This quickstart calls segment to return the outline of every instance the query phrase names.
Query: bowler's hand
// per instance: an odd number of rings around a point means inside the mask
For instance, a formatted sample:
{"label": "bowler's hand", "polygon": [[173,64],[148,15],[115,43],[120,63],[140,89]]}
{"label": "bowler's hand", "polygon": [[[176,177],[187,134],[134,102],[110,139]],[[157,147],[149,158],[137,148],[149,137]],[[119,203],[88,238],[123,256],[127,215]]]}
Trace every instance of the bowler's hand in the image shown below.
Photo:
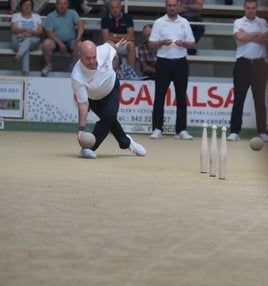
{"label": "bowler's hand", "polygon": [[77,136],[78,142],[80,142],[80,139],[83,133],[85,133],[85,131],[78,131]]}

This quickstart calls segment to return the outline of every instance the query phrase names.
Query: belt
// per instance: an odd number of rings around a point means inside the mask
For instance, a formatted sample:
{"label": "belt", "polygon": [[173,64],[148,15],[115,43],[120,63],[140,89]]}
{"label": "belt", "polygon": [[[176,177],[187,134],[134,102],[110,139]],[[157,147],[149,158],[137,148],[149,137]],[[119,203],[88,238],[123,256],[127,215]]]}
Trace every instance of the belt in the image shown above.
{"label": "belt", "polygon": [[240,60],[246,61],[252,64],[262,63],[266,60],[263,58],[253,59],[249,59],[244,57],[241,57],[237,59]]}
{"label": "belt", "polygon": [[175,62],[179,61],[186,60],[186,57],[176,58],[165,58],[157,57],[157,59],[166,61]]}

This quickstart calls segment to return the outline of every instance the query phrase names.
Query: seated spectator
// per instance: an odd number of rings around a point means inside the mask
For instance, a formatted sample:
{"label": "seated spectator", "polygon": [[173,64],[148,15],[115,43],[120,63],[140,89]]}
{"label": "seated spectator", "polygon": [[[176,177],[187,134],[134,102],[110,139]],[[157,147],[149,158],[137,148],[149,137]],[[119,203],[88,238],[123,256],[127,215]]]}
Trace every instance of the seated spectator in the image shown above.
{"label": "seated spectator", "polygon": [[24,77],[29,75],[30,66],[29,62],[30,58],[30,51],[38,49],[40,44],[40,38],[43,32],[43,27],[40,15],[32,12],[33,8],[33,0],[20,0],[20,12],[13,14],[11,21],[11,30],[12,34],[11,39],[11,47],[16,53],[15,58],[19,61],[21,61],[22,66],[22,70]]}
{"label": "seated spectator", "polygon": [[[185,18],[190,22],[201,22],[203,21],[200,13],[201,13],[203,6],[203,0],[181,0],[179,7],[179,12],[178,10],[179,15]],[[195,40],[195,43],[198,43],[202,36],[204,35],[205,29],[204,25],[191,25],[191,26]],[[197,53],[196,49],[189,49],[187,50],[189,55],[194,55]]]}
{"label": "seated spectator", "polygon": [[153,79],[155,78],[155,74],[156,54],[156,50],[152,49],[149,48],[148,43],[152,28],[152,25],[145,25],[143,28],[143,32],[144,42],[138,47],[139,61],[141,65],[141,69],[143,77],[144,76],[148,76],[148,79]]}
{"label": "seated spectator", "polygon": [[63,55],[68,52],[73,54],[73,60],[71,64],[70,70],[78,59],[78,50],[80,41],[84,31],[84,23],[79,17],[78,13],[74,10],[68,8],[68,0],[56,0],[56,9],[48,14],[45,25],[45,29],[47,33],[47,37],[43,43],[43,50],[45,65],[41,72],[41,75],[46,77],[53,68],[52,61],[52,56],[54,52],[58,51]]}
{"label": "seated spectator", "polygon": [[102,18],[101,23],[101,27],[103,39],[106,42],[112,42],[117,43],[123,38],[127,40],[128,42],[124,47],[119,49],[118,53],[121,57],[122,55],[127,56],[128,64],[135,70],[136,63],[136,59],[134,29],[134,25],[133,21],[132,16],[128,13],[123,12],[120,0],[111,0],[109,8],[109,12]]}

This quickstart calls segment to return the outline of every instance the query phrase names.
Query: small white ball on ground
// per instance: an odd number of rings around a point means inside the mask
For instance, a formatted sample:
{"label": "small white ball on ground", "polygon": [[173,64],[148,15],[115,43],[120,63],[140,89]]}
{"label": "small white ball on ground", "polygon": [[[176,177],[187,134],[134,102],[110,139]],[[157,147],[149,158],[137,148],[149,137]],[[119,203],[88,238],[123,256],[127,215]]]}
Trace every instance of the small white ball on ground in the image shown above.
{"label": "small white ball on ground", "polygon": [[264,141],[259,137],[253,137],[249,142],[250,148],[255,151],[258,151],[262,149],[264,145]]}
{"label": "small white ball on ground", "polygon": [[93,147],[95,145],[96,139],[94,135],[92,133],[88,132],[84,132],[80,137],[79,142],[80,146],[85,149],[89,149]]}

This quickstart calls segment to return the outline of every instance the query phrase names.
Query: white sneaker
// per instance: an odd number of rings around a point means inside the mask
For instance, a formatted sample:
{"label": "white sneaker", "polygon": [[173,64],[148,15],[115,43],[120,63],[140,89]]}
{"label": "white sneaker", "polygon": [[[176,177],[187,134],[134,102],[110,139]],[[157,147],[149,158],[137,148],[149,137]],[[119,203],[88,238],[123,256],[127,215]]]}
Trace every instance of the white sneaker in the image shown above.
{"label": "white sneaker", "polygon": [[97,157],[96,153],[90,149],[81,149],[80,156],[80,158],[83,158],[96,159]]}
{"label": "white sneaker", "polygon": [[127,135],[127,136],[130,140],[130,144],[129,148],[130,152],[136,155],[137,156],[145,156],[146,154],[146,149],[141,145],[134,141],[131,137],[132,136]]}
{"label": "white sneaker", "polygon": [[186,130],[181,131],[178,135],[177,133],[174,137],[175,137],[175,139],[189,140],[192,140],[193,139],[193,135],[192,137]]}
{"label": "white sneaker", "polygon": [[268,135],[265,133],[260,133],[259,136],[264,142],[268,142]]}
{"label": "white sneaker", "polygon": [[153,139],[160,139],[162,136],[162,131],[159,129],[154,129],[153,133],[150,135],[150,138]]}
{"label": "white sneaker", "polygon": [[49,64],[48,64],[41,70],[41,74],[43,77],[47,77],[50,71],[52,71],[53,67],[53,64],[51,63]]}
{"label": "white sneaker", "polygon": [[240,139],[239,135],[236,133],[230,133],[230,134],[227,138],[228,141],[239,141]]}

